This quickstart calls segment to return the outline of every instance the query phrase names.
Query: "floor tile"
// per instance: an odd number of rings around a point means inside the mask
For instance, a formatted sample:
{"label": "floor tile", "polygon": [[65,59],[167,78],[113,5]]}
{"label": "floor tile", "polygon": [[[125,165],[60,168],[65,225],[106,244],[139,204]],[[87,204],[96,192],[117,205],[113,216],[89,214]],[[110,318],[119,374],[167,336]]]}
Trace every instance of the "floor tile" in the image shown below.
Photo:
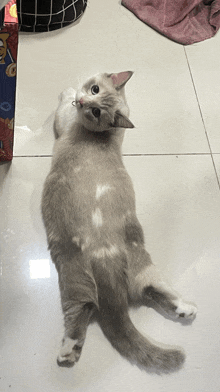
{"label": "floor tile", "polygon": [[[14,157],[12,163],[0,165],[0,336],[0,390],[20,392],[88,392],[143,392],[147,390],[158,392],[219,392],[220,363],[219,316],[220,296],[219,281],[220,193],[215,168],[220,180],[219,97],[219,72],[220,62],[218,58],[219,34],[213,39],[184,48],[160,35],[140,21],[117,1],[91,0],[88,4],[85,14],[75,25],[55,32],[38,34],[21,33],[19,42]],[[136,128],[126,131],[123,149],[125,164],[133,181],[137,200],[137,215],[144,229],[146,246],[154,262],[178,292],[182,293],[183,297],[196,303],[198,307],[198,315],[193,324],[185,326],[164,318],[152,309],[141,308],[129,311],[134,324],[142,333],[160,342],[183,347],[188,357],[182,371],[161,377],[142,371],[125,360],[112,348],[96,324],[90,325],[80,361],[73,369],[59,368],[55,362],[63,334],[63,324],[57,274],[47,249],[46,238],[40,211],[40,203],[43,183],[51,164],[51,155],[54,141],[53,120],[60,92],[71,85],[75,88],[89,76],[98,72],[115,72],[132,69],[134,74],[126,87],[130,117]],[[214,153],[212,162],[208,140]]]}
{"label": "floor tile", "polygon": [[83,18],[74,26],[50,33],[32,34],[21,33],[19,39],[18,71],[17,86],[15,143],[14,152],[16,156],[49,155],[52,150],[52,138],[50,129],[53,113],[57,106],[57,97],[64,88],[71,86],[77,89],[80,82],[84,82],[87,77],[100,72],[117,72],[129,69],[134,71],[134,75],[127,85],[127,93],[128,101],[131,111],[131,119],[135,125],[135,129],[127,132],[124,145],[124,153],[130,154],[157,153],[207,153],[209,149],[204,130],[183,47],[163,37],[137,19],[134,15],[119,4],[118,0],[105,3],[100,0],[94,0],[88,6]]}
{"label": "floor tile", "polygon": [[[137,201],[137,212],[145,232],[146,246],[155,262],[176,289],[188,299],[197,303],[199,310],[197,318],[191,326],[183,326],[166,319],[152,310],[143,308],[131,312],[132,320],[140,331],[163,343],[183,346],[187,354],[187,359],[184,369],[177,373],[161,377],[143,372],[120,357],[105,339],[96,324],[90,326],[82,356],[79,362],[73,369],[59,368],[56,364],[56,356],[62,336],[63,326],[56,272],[50,260],[46,244],[46,238],[40,214],[40,201],[43,182],[50,168],[51,158],[21,158],[15,157],[11,165],[0,165],[1,194],[0,207],[1,218],[0,225],[1,259],[1,334],[0,338],[1,350],[1,384],[4,391],[8,389],[18,392],[36,392],[43,390],[50,392],[88,391],[93,392],[143,392],[147,389],[163,392],[172,391],[191,392],[198,391],[205,392],[209,391],[218,392],[219,356],[220,345],[218,335],[220,318],[219,313],[219,255],[220,249],[219,190],[210,156],[152,156],[148,157],[125,157],[125,164],[134,183]],[[40,266],[36,270],[37,260]]]}
{"label": "floor tile", "polygon": [[217,174],[219,182],[220,185],[220,154],[214,154],[213,157],[214,162],[216,169]]}
{"label": "floor tile", "polygon": [[186,47],[186,51],[190,66],[203,117],[205,125],[211,145],[212,152],[216,153],[220,153],[220,135],[219,131],[220,127],[220,115],[219,111],[220,101],[220,59],[219,55],[220,35],[218,32],[216,36],[203,42]]}

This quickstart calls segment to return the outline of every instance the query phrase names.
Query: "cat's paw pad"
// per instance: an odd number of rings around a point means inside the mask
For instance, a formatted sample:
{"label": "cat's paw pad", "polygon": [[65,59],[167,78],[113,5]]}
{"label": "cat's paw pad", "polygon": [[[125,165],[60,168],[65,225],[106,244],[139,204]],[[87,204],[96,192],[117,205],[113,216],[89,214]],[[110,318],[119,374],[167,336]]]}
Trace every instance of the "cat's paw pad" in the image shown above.
{"label": "cat's paw pad", "polygon": [[181,298],[180,300],[176,301],[176,307],[175,312],[177,317],[183,318],[189,320],[193,320],[195,317],[197,313],[197,308],[196,306],[183,301]]}
{"label": "cat's paw pad", "polygon": [[67,337],[68,338],[64,338],[62,347],[61,348],[59,354],[57,358],[57,362],[59,366],[63,366],[70,367],[72,366],[78,361],[81,354],[82,348],[77,345],[78,341]]}

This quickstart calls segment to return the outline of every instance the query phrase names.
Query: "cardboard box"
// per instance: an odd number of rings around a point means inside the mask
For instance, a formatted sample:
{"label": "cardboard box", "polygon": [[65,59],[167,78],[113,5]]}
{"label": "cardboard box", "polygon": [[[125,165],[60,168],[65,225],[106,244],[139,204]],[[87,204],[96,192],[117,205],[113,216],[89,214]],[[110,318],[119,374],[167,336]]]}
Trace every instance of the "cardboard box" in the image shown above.
{"label": "cardboard box", "polygon": [[16,0],[12,0],[6,5],[4,9],[0,11],[1,15],[0,16],[0,161],[8,161],[12,160],[13,156],[14,124],[15,108],[16,84],[16,67],[17,59],[18,37],[18,22],[16,8]]}

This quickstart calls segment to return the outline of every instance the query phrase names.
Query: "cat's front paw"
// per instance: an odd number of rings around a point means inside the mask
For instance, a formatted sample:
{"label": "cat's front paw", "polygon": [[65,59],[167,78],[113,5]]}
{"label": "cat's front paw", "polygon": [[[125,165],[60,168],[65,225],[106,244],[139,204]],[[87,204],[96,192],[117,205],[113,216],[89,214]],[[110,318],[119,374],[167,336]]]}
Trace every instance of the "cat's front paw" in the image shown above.
{"label": "cat's front paw", "polygon": [[78,341],[67,337],[68,338],[64,338],[62,347],[61,348],[59,354],[57,358],[57,363],[59,366],[66,367],[70,367],[74,365],[79,359],[81,354],[82,349],[83,348],[77,345]]}
{"label": "cat's front paw", "polygon": [[74,101],[75,99],[76,91],[71,87],[69,87],[62,91],[58,98],[59,98],[59,101],[63,101],[70,100]]}
{"label": "cat's front paw", "polygon": [[196,317],[197,311],[197,307],[194,305],[190,304],[186,302],[181,299],[177,300],[179,301],[175,301],[176,308],[175,311],[176,317],[184,318],[184,319],[188,320],[192,320]]}

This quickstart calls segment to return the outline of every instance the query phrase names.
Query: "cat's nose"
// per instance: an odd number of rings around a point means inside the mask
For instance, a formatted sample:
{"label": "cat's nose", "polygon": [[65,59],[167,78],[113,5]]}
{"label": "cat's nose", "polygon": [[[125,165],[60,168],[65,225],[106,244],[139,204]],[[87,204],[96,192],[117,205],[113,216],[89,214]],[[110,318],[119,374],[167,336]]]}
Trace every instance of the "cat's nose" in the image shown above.
{"label": "cat's nose", "polygon": [[82,108],[84,102],[83,99],[84,98],[80,98],[79,102]]}

